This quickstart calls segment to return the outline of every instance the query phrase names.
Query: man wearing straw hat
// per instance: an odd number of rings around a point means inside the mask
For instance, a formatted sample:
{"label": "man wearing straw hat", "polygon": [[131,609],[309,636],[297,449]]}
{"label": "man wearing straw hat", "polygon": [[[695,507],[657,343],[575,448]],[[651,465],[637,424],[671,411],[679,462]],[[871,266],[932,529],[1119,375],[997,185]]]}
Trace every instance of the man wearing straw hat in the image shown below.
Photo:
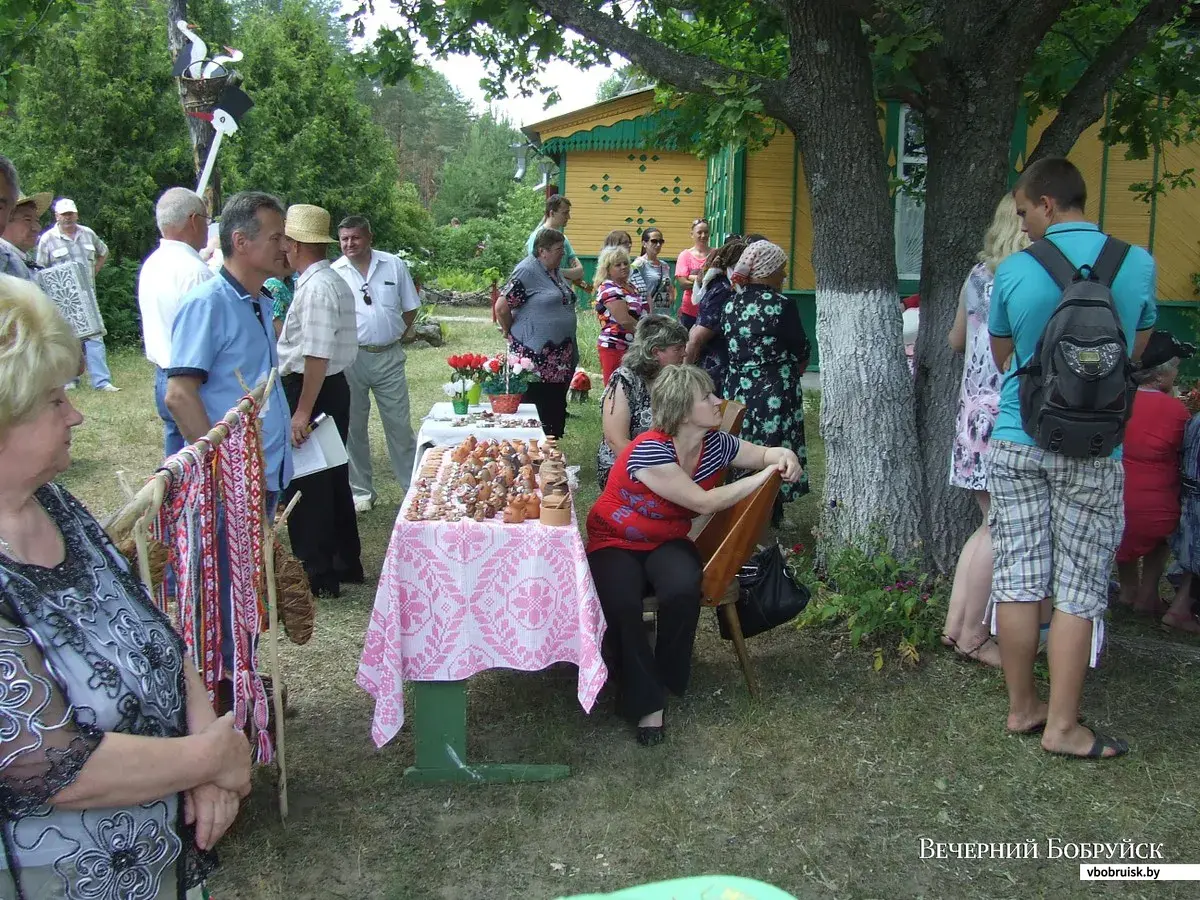
{"label": "man wearing straw hat", "polygon": [[[306,204],[296,204],[288,208],[284,243],[290,265],[297,274],[296,289],[278,339],[281,381],[292,412],[291,435],[293,446],[300,446],[309,438],[314,418],[322,413],[333,420],[344,443],[348,437],[351,392],[344,372],[353,364],[358,352],[355,300],[347,284],[332,269],[327,246],[338,242],[330,234],[330,215],[324,208]],[[314,595],[339,597],[341,583],[362,583],[361,550],[347,463],[295,479],[289,488],[285,502],[298,491],[302,496],[287,522],[294,554],[304,563]]]}
{"label": "man wearing straw hat", "polygon": [[31,281],[33,276],[28,266],[28,255],[36,247],[41,217],[49,207],[52,197],[48,191],[28,196],[19,193],[7,226],[0,237],[0,273],[11,275]]}

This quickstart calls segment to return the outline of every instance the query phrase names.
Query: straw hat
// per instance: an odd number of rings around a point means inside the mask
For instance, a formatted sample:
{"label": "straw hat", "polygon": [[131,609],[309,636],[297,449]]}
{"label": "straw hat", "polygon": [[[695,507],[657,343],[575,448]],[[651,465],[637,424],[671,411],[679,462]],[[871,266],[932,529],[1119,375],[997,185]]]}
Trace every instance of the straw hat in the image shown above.
{"label": "straw hat", "polygon": [[285,229],[286,236],[301,243],[337,243],[337,239],[330,236],[331,221],[329,212],[318,206],[306,204],[296,204],[289,207],[286,214]]}
{"label": "straw hat", "polygon": [[40,218],[50,207],[53,197],[52,192],[39,192],[32,195],[21,194],[15,206],[19,206],[29,203],[33,203],[36,209],[37,215]]}

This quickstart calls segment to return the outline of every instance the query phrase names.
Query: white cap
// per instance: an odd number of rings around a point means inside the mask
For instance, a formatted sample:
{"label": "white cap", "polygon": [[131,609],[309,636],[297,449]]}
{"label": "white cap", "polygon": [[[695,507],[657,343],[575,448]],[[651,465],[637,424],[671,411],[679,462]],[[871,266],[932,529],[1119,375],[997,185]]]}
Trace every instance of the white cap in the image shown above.
{"label": "white cap", "polygon": [[54,214],[73,213],[78,213],[77,207],[73,200],[66,198],[61,198],[54,205]]}

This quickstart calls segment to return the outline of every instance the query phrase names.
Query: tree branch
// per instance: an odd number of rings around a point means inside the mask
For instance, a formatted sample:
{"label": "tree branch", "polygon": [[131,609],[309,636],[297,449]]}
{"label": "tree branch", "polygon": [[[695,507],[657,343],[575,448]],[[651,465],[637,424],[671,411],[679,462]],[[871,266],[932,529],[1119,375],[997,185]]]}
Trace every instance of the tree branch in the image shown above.
{"label": "tree branch", "polygon": [[533,4],[558,23],[619,54],[656,79],[670,84],[684,91],[709,95],[713,93],[706,83],[726,80],[731,76],[745,79],[759,88],[758,98],[762,101],[766,115],[786,120],[790,112],[787,102],[787,84],[783,80],[767,78],[721,65],[708,58],[680,52],[623,24],[581,0],[532,0]]}
{"label": "tree branch", "polygon": [[1055,119],[1043,133],[1035,150],[1028,158],[1027,164],[1041,158],[1055,156],[1066,156],[1083,132],[1103,116],[1105,98],[1113,85],[1148,44],[1158,30],[1177,17],[1185,4],[1185,0],[1150,0],[1137,15],[1111,43],[1100,51],[1059,105]]}

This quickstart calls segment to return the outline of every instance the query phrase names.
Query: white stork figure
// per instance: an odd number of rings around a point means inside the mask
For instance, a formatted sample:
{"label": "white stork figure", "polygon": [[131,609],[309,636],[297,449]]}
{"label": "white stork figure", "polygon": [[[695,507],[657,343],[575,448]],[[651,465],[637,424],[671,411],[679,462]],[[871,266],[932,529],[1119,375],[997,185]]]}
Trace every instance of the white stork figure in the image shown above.
{"label": "white stork figure", "polygon": [[[190,47],[189,61],[184,71],[190,77],[197,77],[190,75],[192,67],[205,61],[207,54],[207,47],[205,43],[193,30],[193,26],[185,20],[181,19],[176,21],[176,27],[185,37],[189,41]],[[200,69],[195,69],[197,76],[203,77]]]}
{"label": "white stork figure", "polygon": [[244,52],[225,45],[226,54],[216,56],[204,66],[202,78],[211,78],[228,73],[230,65],[240,62],[244,57]]}

